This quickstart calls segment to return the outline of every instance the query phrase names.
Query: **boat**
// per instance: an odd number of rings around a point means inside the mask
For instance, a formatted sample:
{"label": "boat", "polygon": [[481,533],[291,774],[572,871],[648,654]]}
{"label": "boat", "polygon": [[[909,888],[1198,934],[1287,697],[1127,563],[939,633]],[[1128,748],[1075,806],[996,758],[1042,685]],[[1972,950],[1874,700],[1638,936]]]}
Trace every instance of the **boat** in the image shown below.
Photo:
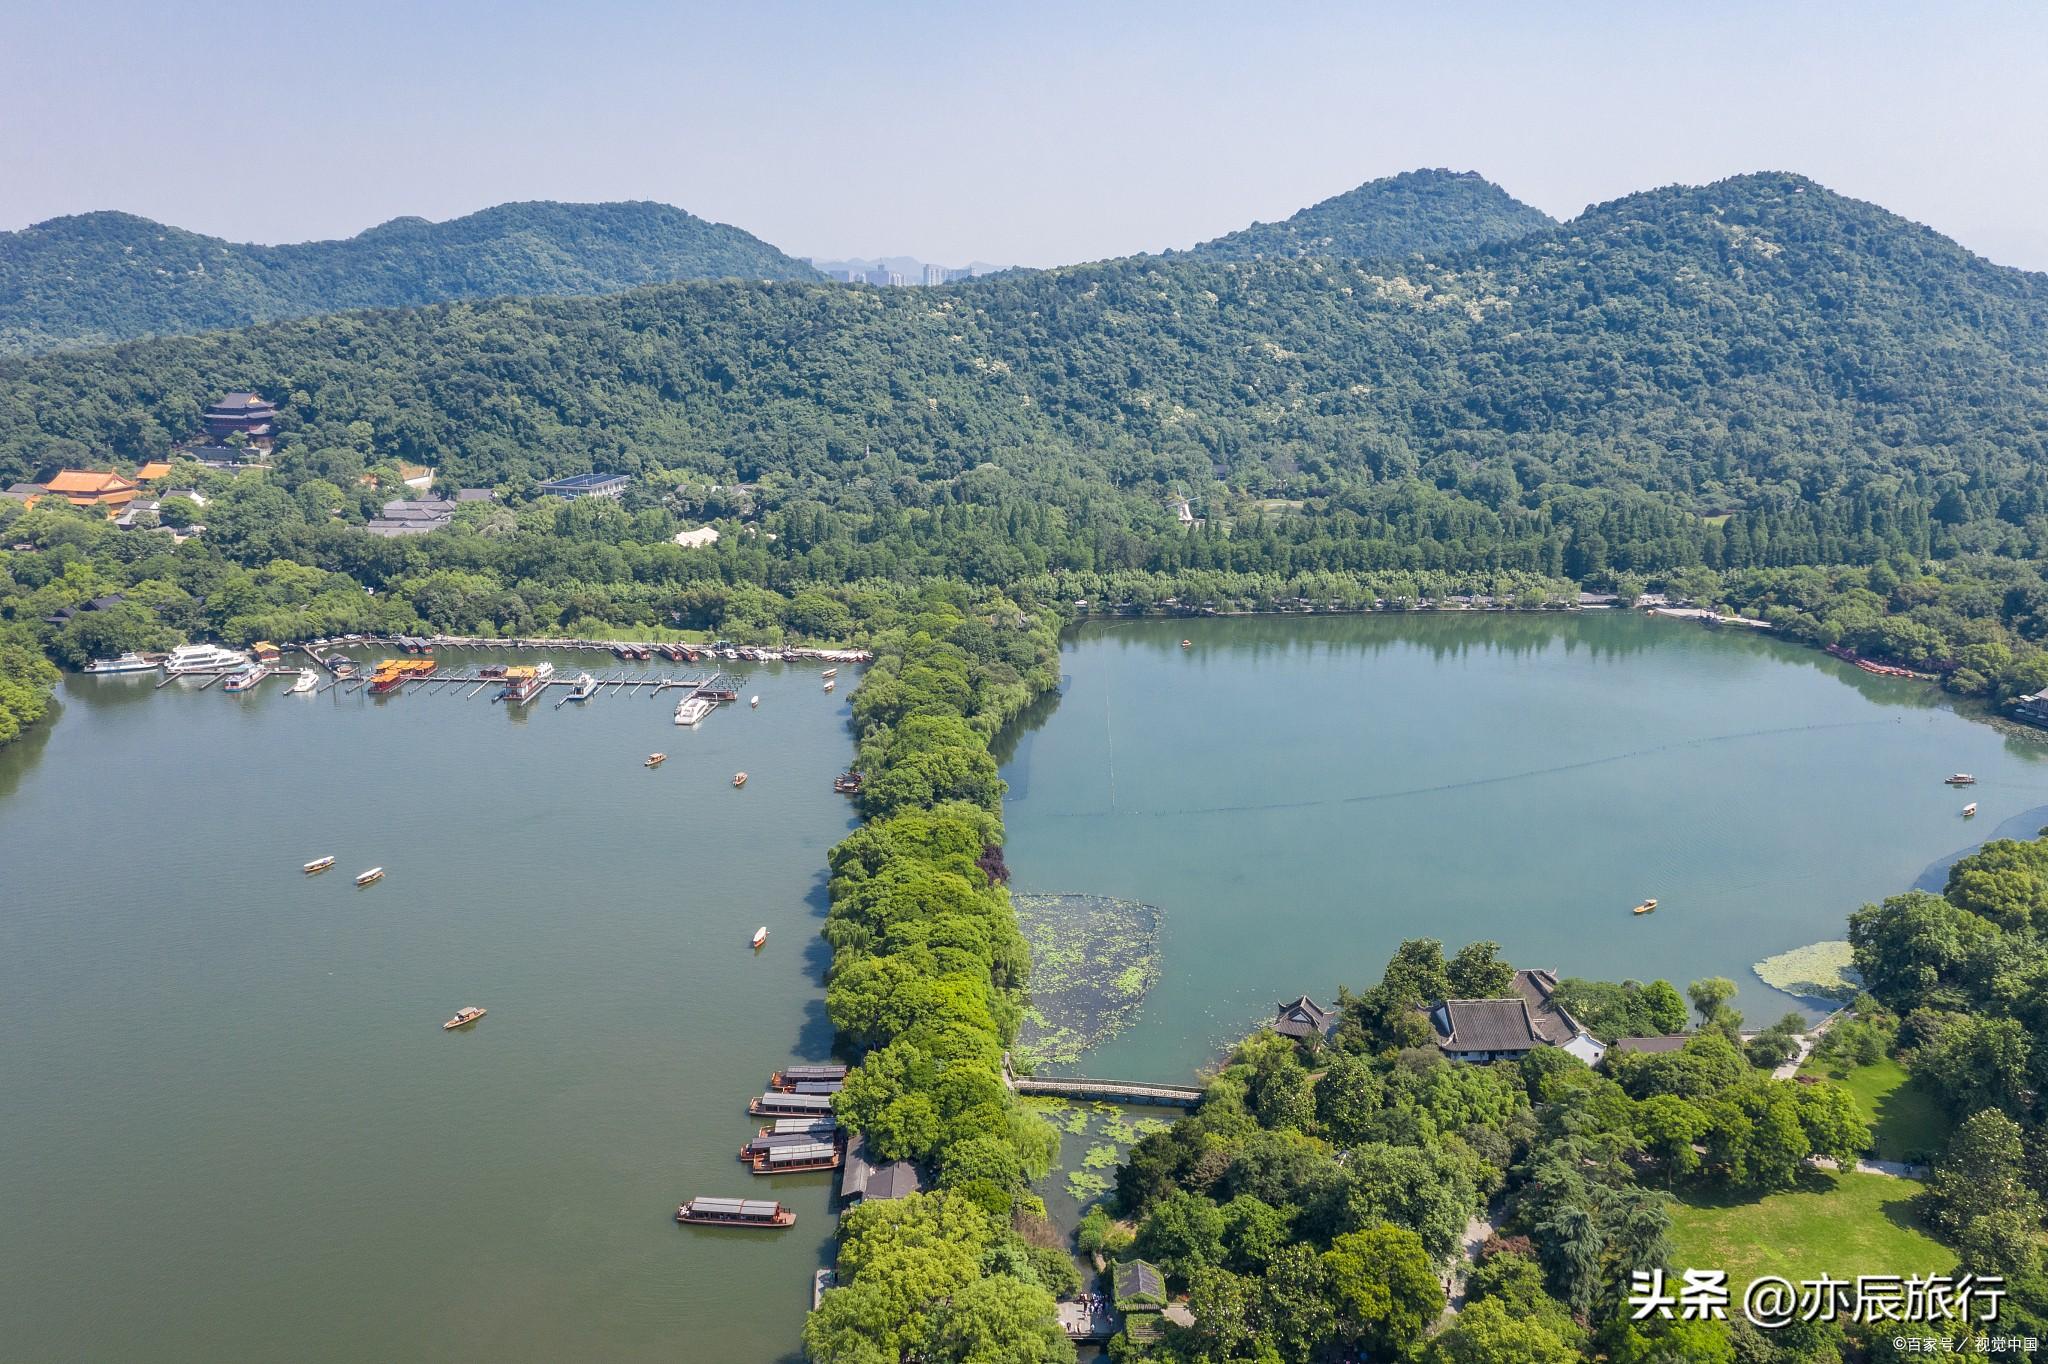
{"label": "boat", "polygon": [[837,674],[837,667],[824,669],[820,675],[822,679],[827,680],[835,679]]}
{"label": "boat", "polygon": [[1192,643],[1191,639],[1183,638],[1180,642],[1180,647],[1183,649],[1190,649]]}
{"label": "boat", "polygon": [[517,705],[531,701],[552,679],[554,670],[552,663],[543,662],[533,665],[507,667],[505,685],[496,698]]}
{"label": "boat", "polygon": [[830,693],[835,690],[836,685],[835,681],[827,680],[823,686],[823,692]]}
{"label": "boat", "polygon": [[318,873],[332,867],[336,861],[335,855],[328,855],[316,859],[303,865],[302,870],[308,874]]}
{"label": "boat", "polygon": [[649,768],[657,767],[666,760],[667,756],[664,752],[656,752],[649,755],[643,765]]}
{"label": "boat", "polygon": [[753,695],[749,700],[750,708],[758,708],[760,703],[760,699],[758,695]]}
{"label": "boat", "polygon": [[508,676],[510,669],[507,665],[499,664],[492,664],[480,667],[477,672],[478,678],[486,680],[502,680]]}
{"label": "boat", "polygon": [[848,770],[834,779],[833,788],[836,793],[845,794],[858,794],[863,780],[863,774],[858,771]]}
{"label": "boat", "polygon": [[114,674],[153,671],[159,667],[161,658],[133,652],[124,652],[116,657],[89,661],[83,670],[90,674]]}
{"label": "boat", "polygon": [[474,1023],[486,1015],[487,1009],[475,1006],[465,1006],[442,1025],[445,1030],[453,1030]]}
{"label": "boat", "polygon": [[596,679],[590,674],[586,672],[579,674],[573,692],[565,699],[579,702],[588,700],[594,693],[598,685]]}
{"label": "boat", "polygon": [[764,1228],[783,1228],[795,1225],[797,1214],[775,1201],[699,1196],[677,1207],[676,1221],[686,1224],[734,1226]]}
{"label": "boat", "polygon": [[716,709],[716,702],[697,696],[687,697],[677,705],[673,718],[676,725],[693,727],[699,723]]}
{"label": "boat", "polygon": [[1963,817],[1967,818],[1975,816],[1979,808],[1977,802],[1971,802],[1964,807],[1962,813]]}
{"label": "boat", "polygon": [[752,937],[751,942],[751,947],[758,948],[765,944],[768,937],[768,929],[765,925],[758,928]]}
{"label": "boat", "polygon": [[223,683],[223,689],[228,692],[235,693],[245,692],[253,689],[269,675],[267,669],[258,664],[237,671],[229,675]]}
{"label": "boat", "polygon": [[1945,783],[1954,786],[1975,785],[1977,780],[1973,775],[1959,772],[1944,779]]}
{"label": "boat", "polygon": [[242,667],[248,664],[249,660],[246,654],[216,645],[184,645],[176,648],[164,659],[161,666],[170,675],[204,672],[219,672]]}
{"label": "boat", "polygon": [[1657,899],[1651,898],[1644,901],[1633,908],[1632,914],[1641,915],[1652,912],[1657,908],[1659,903]]}
{"label": "boat", "polygon": [[432,659],[418,658],[401,660],[380,660],[371,676],[369,690],[372,695],[383,695],[397,691],[410,682],[421,681],[435,674],[439,665]]}
{"label": "boat", "polygon": [[836,1140],[829,1139],[775,1144],[752,1150],[746,1153],[751,1172],[756,1175],[768,1175],[838,1169],[843,1161]]}
{"label": "boat", "polygon": [[849,1066],[841,1063],[817,1063],[813,1064],[793,1064],[771,1073],[769,1087],[775,1091],[796,1092],[798,1085],[843,1082],[849,1072]]}
{"label": "boat", "polygon": [[359,887],[366,886],[382,879],[384,875],[384,868],[376,867],[359,874],[354,883]]}
{"label": "boat", "polygon": [[743,787],[746,783],[748,779],[748,774],[744,771],[736,772],[732,780],[732,785],[736,788]]}
{"label": "boat", "polygon": [[750,1101],[748,1108],[750,1114],[769,1117],[795,1117],[821,1120],[833,1117],[832,1095],[828,1093],[788,1093],[777,1091],[767,1091]]}
{"label": "boat", "polygon": [[295,682],[286,694],[291,695],[309,694],[315,691],[318,681],[317,673],[310,669],[301,669]]}

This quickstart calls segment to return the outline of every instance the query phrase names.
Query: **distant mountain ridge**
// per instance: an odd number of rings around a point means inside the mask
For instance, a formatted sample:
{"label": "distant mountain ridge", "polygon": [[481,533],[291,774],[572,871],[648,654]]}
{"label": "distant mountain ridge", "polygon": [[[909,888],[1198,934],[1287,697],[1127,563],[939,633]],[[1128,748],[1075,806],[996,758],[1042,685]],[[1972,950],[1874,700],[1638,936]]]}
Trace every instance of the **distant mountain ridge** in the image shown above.
{"label": "distant mountain ridge", "polygon": [[346,239],[277,246],[237,244],[111,210],[55,219],[0,236],[0,355],[76,348],[158,335],[214,330],[350,308],[397,307],[505,295],[581,295],[691,279],[818,280],[819,272],[738,228],[703,220],[672,206],[645,201],[584,204],[539,201],[505,204],[437,224],[418,217],[400,217]]}
{"label": "distant mountain ridge", "polygon": [[1221,260],[1305,258],[1389,259],[1459,250],[1519,238],[1557,225],[1555,220],[1475,173],[1426,168],[1379,179],[1310,206],[1279,223],[1258,223],[1193,247],[1188,254]]}

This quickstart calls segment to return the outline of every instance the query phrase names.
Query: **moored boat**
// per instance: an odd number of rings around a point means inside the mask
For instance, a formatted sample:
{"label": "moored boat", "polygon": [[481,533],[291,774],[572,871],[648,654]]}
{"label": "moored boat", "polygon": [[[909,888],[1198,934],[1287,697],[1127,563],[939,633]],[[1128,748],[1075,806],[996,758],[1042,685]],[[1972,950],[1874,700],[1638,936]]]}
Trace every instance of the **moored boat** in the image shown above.
{"label": "moored boat", "polygon": [[797,1214],[775,1201],[699,1196],[677,1207],[676,1220],[684,1224],[777,1228],[794,1226]]}
{"label": "moored boat", "polygon": [[1977,780],[1972,774],[1958,772],[1944,779],[1946,784],[1954,786],[1976,785]]}
{"label": "moored boat", "polygon": [[304,864],[302,868],[303,872],[310,874],[320,872],[330,868],[335,864],[336,858],[332,855],[327,855]]}
{"label": "moored boat", "polygon": [[151,656],[133,652],[125,652],[113,658],[92,660],[85,665],[84,672],[91,674],[113,674],[152,671],[159,667],[161,656]]}
{"label": "moored boat", "polygon": [[765,925],[758,928],[753,935],[751,941],[751,947],[758,948],[765,944],[769,931]]}
{"label": "moored boat", "polygon": [[246,692],[254,688],[269,675],[267,669],[258,664],[237,671],[229,675],[222,684],[225,691],[232,693]]}
{"label": "moored boat", "polygon": [[173,650],[162,662],[163,670],[172,675],[203,672],[219,672],[240,668],[248,664],[249,660],[246,654],[215,645],[183,645]]}
{"label": "moored boat", "polygon": [[554,671],[552,663],[542,662],[534,665],[511,666],[507,668],[505,685],[496,698],[517,705],[531,701],[552,679]]}
{"label": "moored boat", "polygon": [[1967,818],[1974,817],[1978,811],[1978,804],[1975,802],[1971,802],[1964,807],[1962,811],[1963,817]]}
{"label": "moored boat", "polygon": [[834,779],[833,788],[836,793],[845,794],[858,794],[864,778],[862,773],[856,770],[848,770]]}
{"label": "moored boat", "polygon": [[661,752],[649,754],[643,765],[649,768],[654,768],[666,761],[667,755]]}
{"label": "moored boat", "polygon": [[732,780],[732,785],[736,788],[743,787],[746,783],[748,779],[748,774],[744,771],[736,772]]}
{"label": "moored boat", "polygon": [[474,1006],[464,1006],[451,1018],[442,1025],[444,1030],[452,1030],[472,1024],[481,1019],[487,1012],[485,1008]]}
{"label": "moored boat", "polygon": [[579,674],[574,689],[567,699],[571,701],[582,702],[590,698],[594,693],[598,685],[596,679],[590,674],[586,672]]}
{"label": "moored boat", "polygon": [[677,706],[672,719],[677,726],[693,727],[699,723],[716,709],[716,702],[698,696],[684,698]]}
{"label": "moored boat", "polygon": [[375,867],[358,875],[354,883],[359,887],[366,886],[382,879],[385,873],[383,868]]}
{"label": "moored boat", "polygon": [[300,669],[297,679],[286,694],[291,695],[311,694],[315,689],[318,681],[318,675],[313,669]]}
{"label": "moored boat", "polygon": [[1659,902],[1655,897],[1644,901],[1633,908],[1632,913],[1638,915],[1646,914],[1652,912],[1658,907]]}

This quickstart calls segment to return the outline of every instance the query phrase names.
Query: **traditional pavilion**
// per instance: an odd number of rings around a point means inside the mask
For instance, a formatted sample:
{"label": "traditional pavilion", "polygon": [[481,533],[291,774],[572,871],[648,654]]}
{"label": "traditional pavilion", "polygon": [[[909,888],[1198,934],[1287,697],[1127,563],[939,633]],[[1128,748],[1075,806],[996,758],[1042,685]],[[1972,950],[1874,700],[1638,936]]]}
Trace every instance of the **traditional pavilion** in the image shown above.
{"label": "traditional pavilion", "polygon": [[254,392],[230,392],[207,409],[202,418],[206,434],[218,440],[240,432],[253,444],[261,443],[267,445],[270,440],[277,415],[275,407],[267,400]]}

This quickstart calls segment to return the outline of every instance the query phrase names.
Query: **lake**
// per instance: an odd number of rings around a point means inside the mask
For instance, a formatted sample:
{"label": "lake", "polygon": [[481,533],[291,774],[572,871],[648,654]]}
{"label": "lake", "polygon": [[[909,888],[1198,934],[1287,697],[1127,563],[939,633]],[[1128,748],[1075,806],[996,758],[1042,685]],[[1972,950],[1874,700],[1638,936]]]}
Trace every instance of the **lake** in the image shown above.
{"label": "lake", "polygon": [[[691,732],[669,722],[675,699],[611,695],[553,710],[554,690],[520,714],[452,689],[392,698],[283,696],[281,682],[242,698],[148,677],[66,679],[57,723],[0,758],[0,1282],[7,1283],[3,1357],[43,1361],[429,1358],[779,1361],[794,1357],[814,1271],[830,1254],[829,1176],[753,1179],[735,1158],[758,1124],[743,1108],[782,1062],[830,1054],[820,988],[826,851],[853,826],[851,807],[829,784],[850,756],[846,695],[822,695],[815,668],[755,667],[760,710],[728,705]],[[796,1228],[775,1234],[677,1227],[674,1206],[694,1193],[776,1196],[799,1212]],[[440,1022],[471,1002],[490,1011],[474,1029],[446,1035]],[[386,881],[358,891],[353,874],[381,863]],[[332,852],[339,865],[312,878],[299,865]],[[772,936],[757,956],[747,938],[762,923]]]}
{"label": "lake", "polygon": [[[1845,916],[1863,903],[1910,888],[1933,864],[1997,832],[2029,836],[2048,819],[2048,749],[1956,713],[1931,685],[1877,678],[1820,653],[1742,630],[1614,611],[1562,614],[1438,614],[1142,621],[1088,625],[1071,632],[1063,652],[1064,692],[1006,739],[1008,863],[1019,891],[1091,893],[1151,902],[1164,910],[1162,975],[1131,1027],[1064,1070],[1116,1078],[1181,1080],[1288,998],[1370,987],[1402,938],[1496,939],[1515,963],[1603,979],[1732,977],[1749,1018],[1769,1023],[1800,1002],[1760,984],[1750,964],[1778,951],[1845,934]],[[1942,784],[1957,769],[1981,778],[1967,794]],[[1658,912],[1636,919],[1630,906],[1657,896]],[[1966,826],[1959,809],[1974,798],[1983,812]]]}
{"label": "lake", "polygon": [[[821,994],[825,855],[854,821],[829,782],[850,756],[846,696],[822,694],[814,668],[762,666],[745,685],[762,708],[726,707],[691,733],[668,723],[674,700],[620,695],[517,715],[451,688],[400,697],[228,695],[140,678],[67,678],[58,721],[0,754],[0,1225],[6,1356],[40,1361],[425,1358],[784,1361],[794,1358],[812,1273],[830,1254],[829,1177],[774,1180],[800,1224],[776,1235],[677,1228],[672,1208],[692,1193],[762,1193],[734,1157],[755,1126],[743,1106],[778,1064],[830,1053]],[[1990,833],[2048,821],[2048,752],[1956,714],[1928,687],[1879,679],[1775,640],[1616,613],[1131,622],[1074,631],[1063,659],[1068,683],[1005,737],[1010,864],[1020,889],[1108,894],[1164,907],[1163,976],[1131,1027],[1071,1068],[1125,1078],[1182,1079],[1285,997],[1370,984],[1402,937],[1497,938],[1515,960],[1593,976],[1732,976],[1759,1020],[1791,1005],[1748,975],[1757,957],[1841,932],[1843,915]],[[1124,1119],[1090,1111],[1048,1193],[1071,1215],[1073,1166],[1132,1135]],[[1984,816],[1966,827],[1943,774],[1974,770]],[[490,1010],[474,1030],[444,1035],[439,1022],[472,1002]],[[375,864],[388,879],[357,891],[352,874]],[[1627,908],[1649,894],[1666,907],[1637,921]],[[337,867],[307,878],[299,865],[331,852]]]}

